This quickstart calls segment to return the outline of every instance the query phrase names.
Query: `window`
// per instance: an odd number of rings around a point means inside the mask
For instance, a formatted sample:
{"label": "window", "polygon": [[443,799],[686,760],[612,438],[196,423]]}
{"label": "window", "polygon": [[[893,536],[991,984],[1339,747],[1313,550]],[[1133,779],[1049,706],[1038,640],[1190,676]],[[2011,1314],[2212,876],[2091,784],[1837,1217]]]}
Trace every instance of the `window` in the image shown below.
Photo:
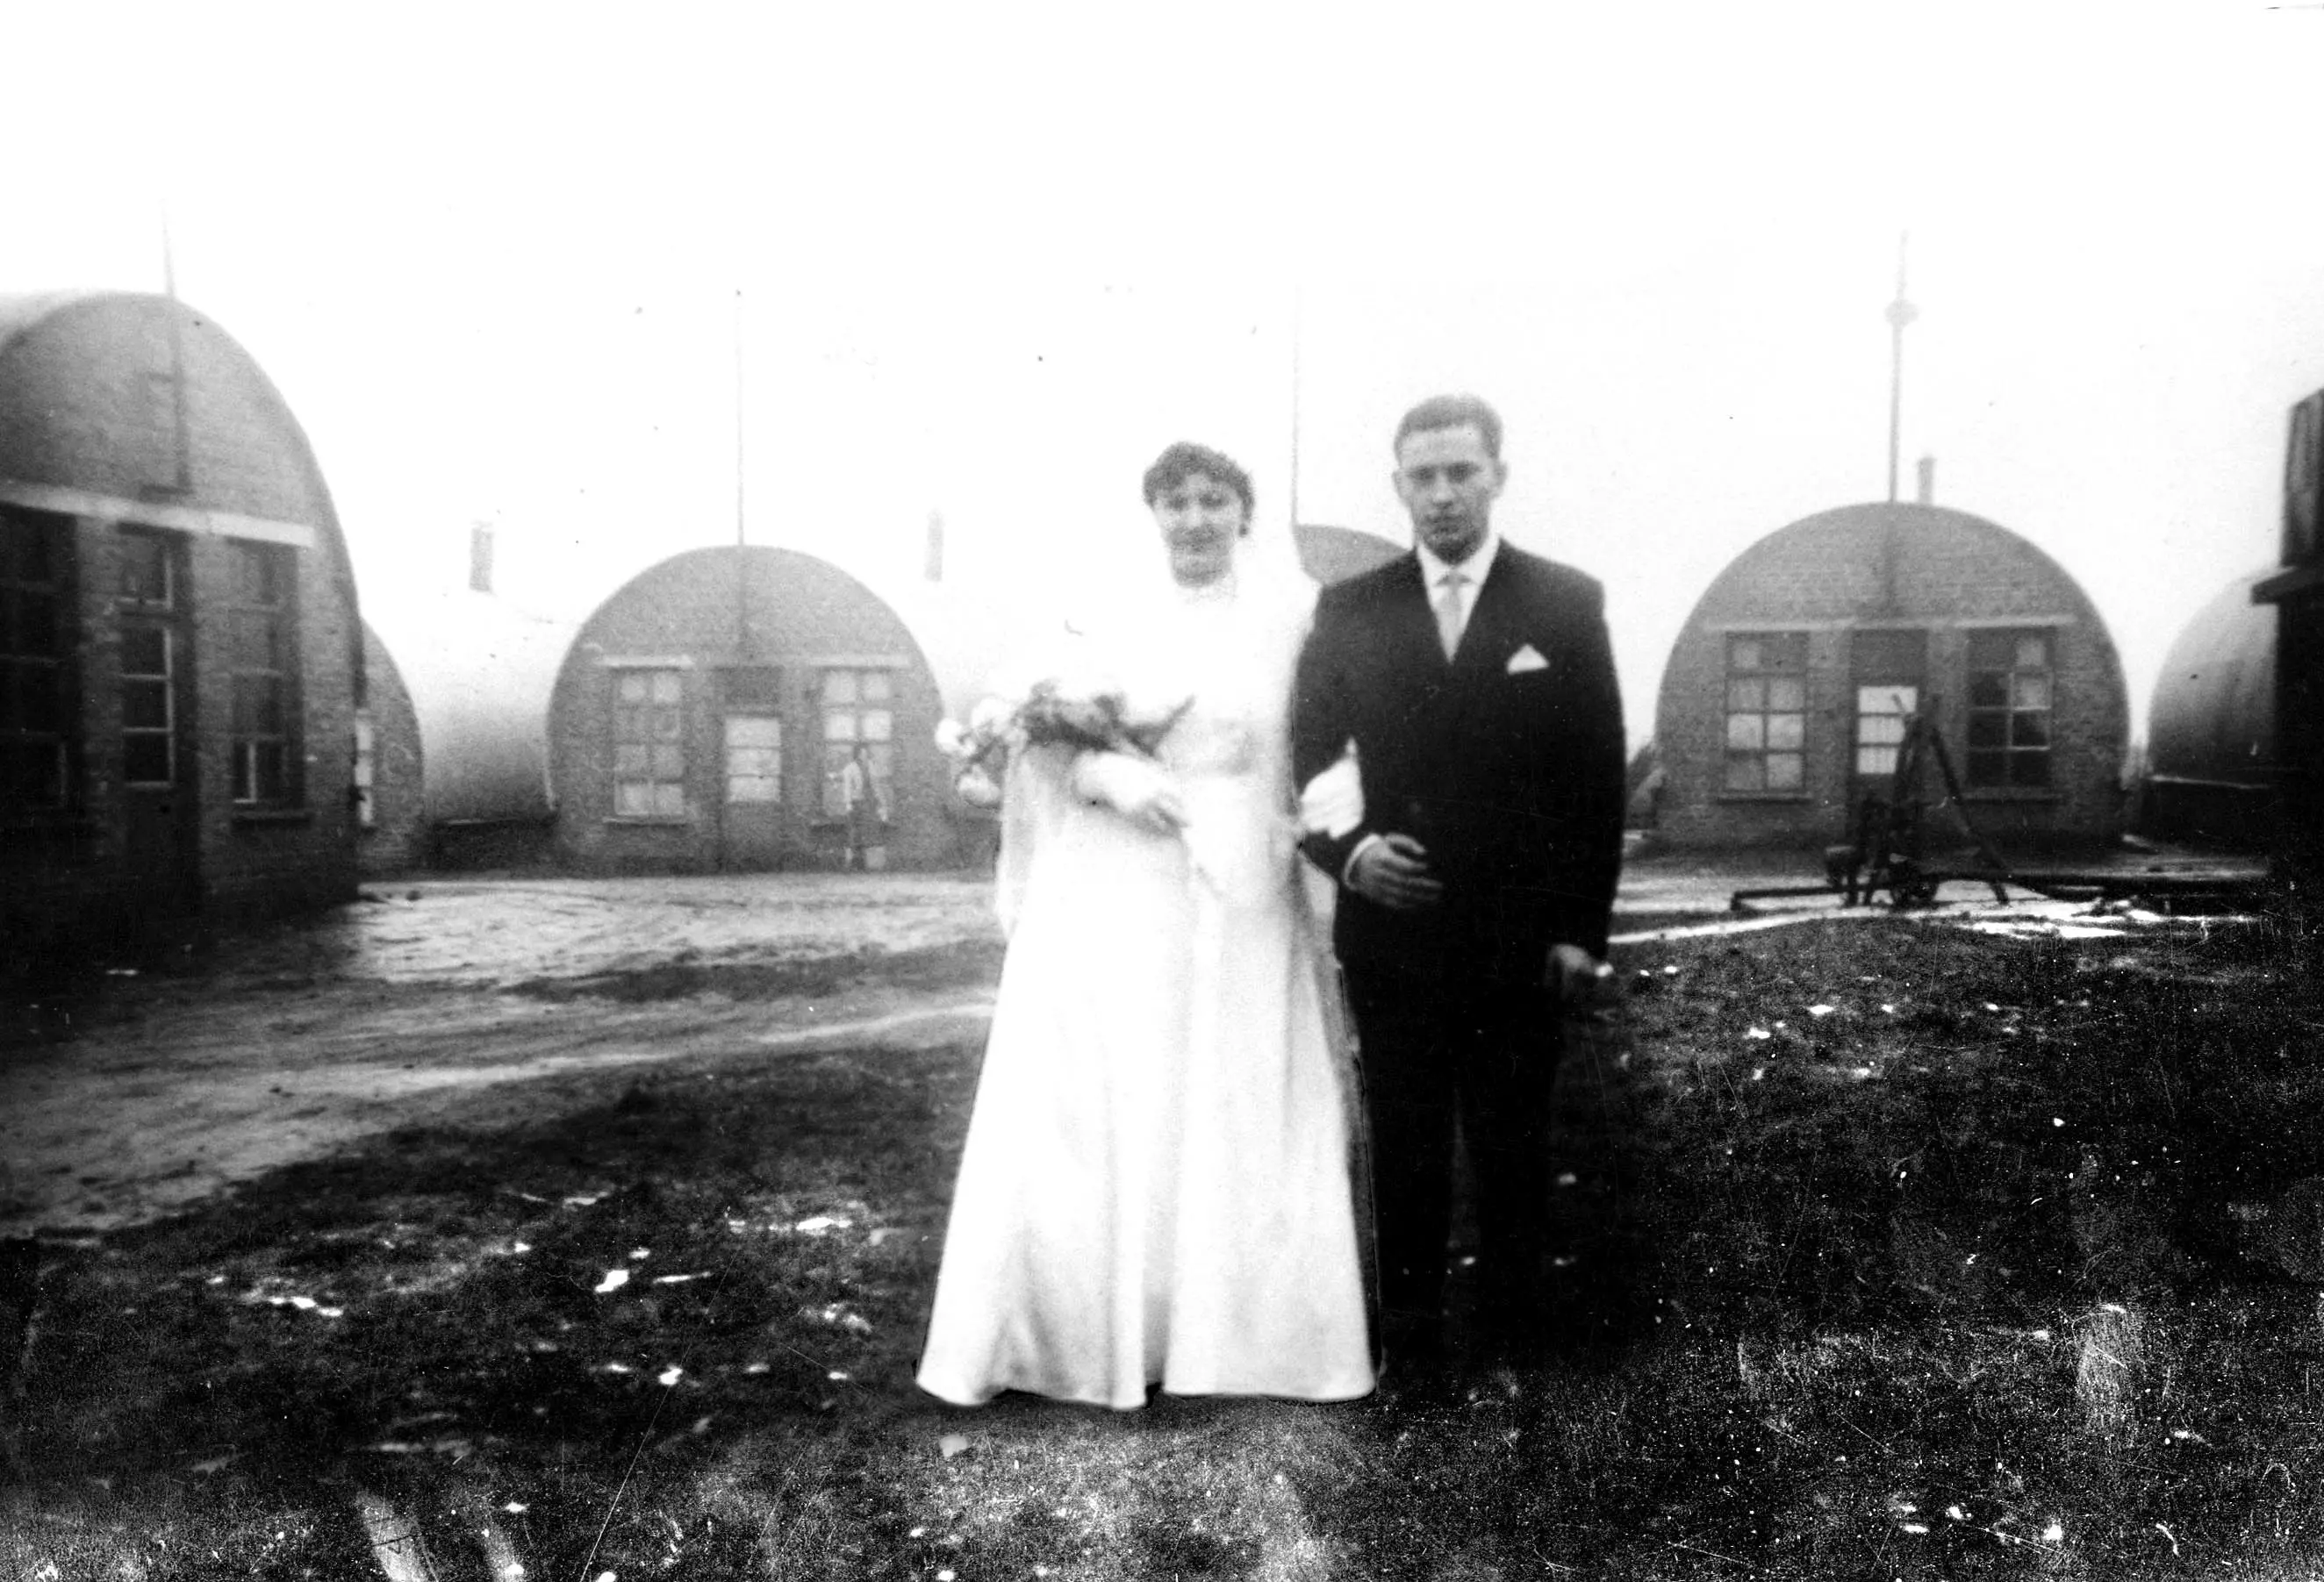
{"label": "window", "polygon": [[687,816],[682,671],[672,669],[625,669],[616,672],[613,718],[613,813],[616,817],[682,818]]}
{"label": "window", "polygon": [[295,593],[296,551],[285,546],[235,540],[228,544],[231,563],[230,652],[232,708],[230,753],[233,803],[240,806],[290,806],[303,799],[298,738],[297,654]]}
{"label": "window", "polygon": [[15,812],[62,808],[69,799],[69,722],[72,713],[65,661],[71,643],[65,571],[69,552],[67,520],[45,513],[0,506],[0,811]]}
{"label": "window", "polygon": [[355,717],[355,753],[353,769],[353,783],[355,793],[355,805],[358,829],[368,830],[376,827],[376,741],[374,722],[369,713],[358,713]]}
{"label": "window", "polygon": [[2046,631],[1992,630],[1971,632],[1969,644],[1969,695],[1966,779],[1971,788],[2047,788],[2052,782],[2054,639]]}
{"label": "window", "polygon": [[1804,791],[1805,633],[1736,634],[1728,639],[1724,788],[1729,793],[1799,795]]}
{"label": "window", "polygon": [[124,619],[122,628],[120,673],[124,779],[130,786],[172,786],[177,783],[177,695],[179,647],[174,628],[158,621]]}
{"label": "window", "polygon": [[844,817],[849,810],[844,770],[859,744],[863,749],[870,794],[883,819],[892,808],[893,676],[886,669],[832,669],[823,672],[823,811],[829,817]]}
{"label": "window", "polygon": [[725,760],[726,802],[733,805],[779,805],[781,801],[781,720],[772,715],[730,713],[725,720]]}

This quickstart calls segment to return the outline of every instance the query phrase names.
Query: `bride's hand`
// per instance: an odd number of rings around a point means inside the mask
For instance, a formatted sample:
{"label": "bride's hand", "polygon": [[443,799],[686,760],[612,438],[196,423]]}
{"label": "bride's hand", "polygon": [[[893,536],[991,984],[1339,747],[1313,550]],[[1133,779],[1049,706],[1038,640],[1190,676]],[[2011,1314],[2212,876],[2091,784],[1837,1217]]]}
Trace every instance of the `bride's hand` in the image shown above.
{"label": "bride's hand", "polygon": [[1186,815],[1176,785],[1169,774],[1154,762],[1122,752],[1084,752],[1074,761],[1073,788],[1084,800],[1111,808],[1121,815],[1157,833],[1174,833],[1186,823]]}

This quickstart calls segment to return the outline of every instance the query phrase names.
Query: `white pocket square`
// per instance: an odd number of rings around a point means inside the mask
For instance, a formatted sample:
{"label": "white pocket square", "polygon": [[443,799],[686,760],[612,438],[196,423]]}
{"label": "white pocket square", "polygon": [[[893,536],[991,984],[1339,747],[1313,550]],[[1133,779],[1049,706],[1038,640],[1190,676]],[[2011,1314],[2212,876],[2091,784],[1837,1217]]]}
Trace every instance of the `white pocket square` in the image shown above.
{"label": "white pocket square", "polygon": [[1547,668],[1547,663],[1544,657],[1529,643],[1520,647],[1509,658],[1506,667],[1506,672],[1510,675],[1517,675]]}

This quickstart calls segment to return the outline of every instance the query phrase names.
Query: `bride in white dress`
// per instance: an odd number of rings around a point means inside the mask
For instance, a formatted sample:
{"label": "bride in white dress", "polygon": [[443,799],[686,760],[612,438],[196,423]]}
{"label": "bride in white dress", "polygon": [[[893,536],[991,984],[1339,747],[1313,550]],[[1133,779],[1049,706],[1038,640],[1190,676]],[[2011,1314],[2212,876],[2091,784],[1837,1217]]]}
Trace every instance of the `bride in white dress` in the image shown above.
{"label": "bride in white dress", "polygon": [[1246,554],[1252,490],[1241,468],[1217,452],[1183,444],[1165,452],[1145,479],[1171,569],[1167,592],[1076,638],[1063,666],[1108,679],[1137,713],[1158,720],[1187,704],[1151,758],[1044,746],[1019,752],[1009,769],[999,898],[1010,944],[954,1198],[918,1384],[948,1402],[975,1405],[1008,1389],[1128,1410],[1144,1404],[1149,1390],[1342,1401],[1373,1388],[1351,1168],[1351,1072],[1298,870],[1286,738],[1292,672],[1315,590],[1291,570],[1268,575]]}

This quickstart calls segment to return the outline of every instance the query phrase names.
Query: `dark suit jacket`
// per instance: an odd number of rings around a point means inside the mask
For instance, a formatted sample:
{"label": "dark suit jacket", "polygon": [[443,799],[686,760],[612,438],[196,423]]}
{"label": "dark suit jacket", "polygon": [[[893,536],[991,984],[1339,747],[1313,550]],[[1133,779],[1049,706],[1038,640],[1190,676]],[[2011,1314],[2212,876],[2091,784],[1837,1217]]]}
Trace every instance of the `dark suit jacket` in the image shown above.
{"label": "dark suit jacket", "polygon": [[[1597,581],[1572,568],[1519,550],[1504,540],[1472,608],[1455,660],[1444,659],[1416,554],[1323,590],[1296,675],[1293,733],[1294,771],[1302,786],[1356,743],[1366,810],[1362,825],[1342,838],[1309,837],[1307,854],[1336,878],[1365,835],[1402,832],[1420,840],[1447,892],[1440,906],[1399,914],[1341,889],[1334,934],[1339,955],[1351,970],[1518,985],[1540,983],[1549,946],[1570,942],[1602,957],[1620,856],[1625,746],[1620,701]],[[1508,662],[1529,645],[1545,664],[1512,674]]]}

